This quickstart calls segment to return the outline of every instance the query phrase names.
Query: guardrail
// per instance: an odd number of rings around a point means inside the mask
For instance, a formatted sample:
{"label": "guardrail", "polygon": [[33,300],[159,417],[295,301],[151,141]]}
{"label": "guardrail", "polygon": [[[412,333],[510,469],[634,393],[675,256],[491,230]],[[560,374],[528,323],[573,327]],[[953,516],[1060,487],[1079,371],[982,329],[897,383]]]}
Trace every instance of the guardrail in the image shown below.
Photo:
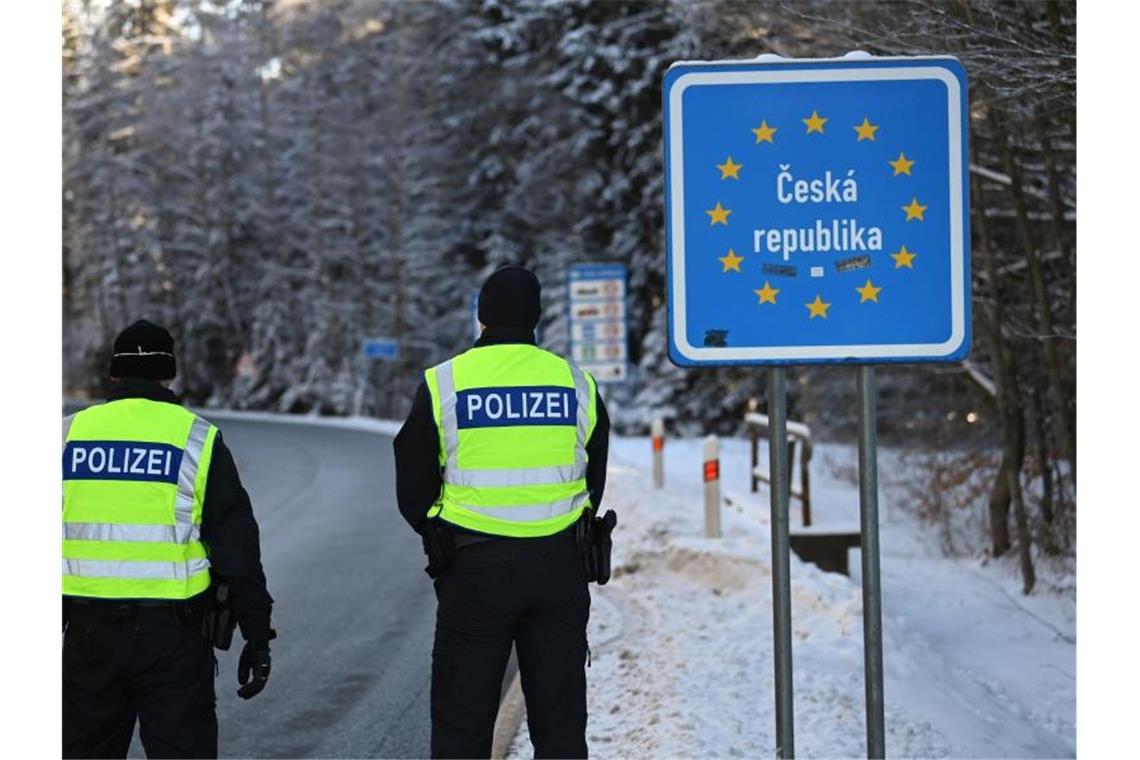
{"label": "guardrail", "polygon": [[[802,505],[802,523],[805,527],[811,525],[810,465],[812,454],[812,440],[810,428],[805,424],[788,420],[786,425],[789,450],[787,459],[788,463],[790,490],[790,497],[799,499]],[[760,481],[771,484],[768,469],[759,467],[759,441],[761,437],[767,437],[769,426],[768,415],[749,410],[745,415],[745,421],[748,426],[751,450],[751,492],[756,493]],[[800,446],[800,474],[799,491],[795,488],[794,465],[796,460],[795,451],[798,442]]]}

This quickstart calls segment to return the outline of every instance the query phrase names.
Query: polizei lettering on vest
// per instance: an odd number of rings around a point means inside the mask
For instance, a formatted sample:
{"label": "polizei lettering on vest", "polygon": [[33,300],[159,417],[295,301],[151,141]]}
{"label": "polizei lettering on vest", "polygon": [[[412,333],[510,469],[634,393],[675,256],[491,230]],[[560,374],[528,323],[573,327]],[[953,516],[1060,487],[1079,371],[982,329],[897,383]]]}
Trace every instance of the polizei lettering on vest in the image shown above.
{"label": "polizei lettering on vest", "polygon": [[457,419],[459,428],[469,428],[520,425],[577,425],[577,401],[573,389],[568,388],[541,386],[513,386],[503,387],[467,389],[457,392]]}
{"label": "polizei lettering on vest", "polygon": [[170,445],[141,442],[111,441],[72,441],[67,444],[64,454],[64,480],[96,479],[160,481],[176,483],[183,450]]}

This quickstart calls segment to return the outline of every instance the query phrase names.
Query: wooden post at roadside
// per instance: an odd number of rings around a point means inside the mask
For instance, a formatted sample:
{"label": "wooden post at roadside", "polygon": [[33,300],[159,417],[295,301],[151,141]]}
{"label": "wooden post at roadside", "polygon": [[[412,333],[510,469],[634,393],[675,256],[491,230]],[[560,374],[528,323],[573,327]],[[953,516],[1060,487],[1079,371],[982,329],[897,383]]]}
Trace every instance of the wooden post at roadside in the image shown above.
{"label": "wooden post at roadside", "polygon": [[756,493],[758,489],[759,478],[756,473],[757,468],[759,464],[759,436],[758,427],[753,425],[749,425],[749,431],[751,455],[750,460],[750,489],[752,493]]}
{"label": "wooden post at roadside", "polygon": [[800,470],[801,474],[801,495],[803,526],[808,527],[812,525],[811,506],[810,475],[810,461],[812,449],[810,439],[806,439],[801,448]]}
{"label": "wooden post at roadside", "polygon": [[[755,424],[747,423],[750,442],[751,459],[750,464],[750,491],[755,494],[758,489],[759,479],[756,473],[757,468],[759,464],[759,429]],[[747,412],[755,412],[758,407],[758,400],[754,397],[749,397],[747,404]],[[746,421],[749,415],[746,413]]]}

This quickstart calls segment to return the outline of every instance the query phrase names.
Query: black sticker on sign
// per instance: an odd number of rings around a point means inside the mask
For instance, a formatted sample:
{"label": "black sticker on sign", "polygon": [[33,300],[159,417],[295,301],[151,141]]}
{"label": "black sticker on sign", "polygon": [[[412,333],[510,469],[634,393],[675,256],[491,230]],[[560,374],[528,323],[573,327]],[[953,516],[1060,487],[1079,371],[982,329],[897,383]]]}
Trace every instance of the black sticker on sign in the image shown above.
{"label": "black sticker on sign", "polygon": [[870,257],[866,255],[854,257],[835,261],[836,270],[840,273],[857,269],[862,269],[870,267]]}
{"label": "black sticker on sign", "polygon": [[797,267],[788,265],[764,264],[762,267],[762,273],[772,275],[786,277],[797,277]]}
{"label": "black sticker on sign", "polygon": [[704,346],[713,347],[727,347],[727,335],[729,331],[724,329],[710,329],[705,331]]}

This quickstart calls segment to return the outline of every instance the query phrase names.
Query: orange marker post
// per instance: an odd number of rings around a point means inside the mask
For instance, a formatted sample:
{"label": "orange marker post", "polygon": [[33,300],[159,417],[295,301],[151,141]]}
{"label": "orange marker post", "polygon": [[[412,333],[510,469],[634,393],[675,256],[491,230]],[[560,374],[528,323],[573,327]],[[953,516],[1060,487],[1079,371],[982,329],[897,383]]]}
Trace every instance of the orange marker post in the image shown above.
{"label": "orange marker post", "polygon": [[704,443],[703,467],[705,532],[706,537],[719,538],[721,534],[720,519],[720,479],[719,446],[718,438],[715,434],[707,436]]}
{"label": "orange marker post", "polygon": [[654,487],[660,489],[664,487],[663,453],[665,428],[663,420],[659,418],[655,418],[651,423],[651,432],[653,459],[653,481]]}

